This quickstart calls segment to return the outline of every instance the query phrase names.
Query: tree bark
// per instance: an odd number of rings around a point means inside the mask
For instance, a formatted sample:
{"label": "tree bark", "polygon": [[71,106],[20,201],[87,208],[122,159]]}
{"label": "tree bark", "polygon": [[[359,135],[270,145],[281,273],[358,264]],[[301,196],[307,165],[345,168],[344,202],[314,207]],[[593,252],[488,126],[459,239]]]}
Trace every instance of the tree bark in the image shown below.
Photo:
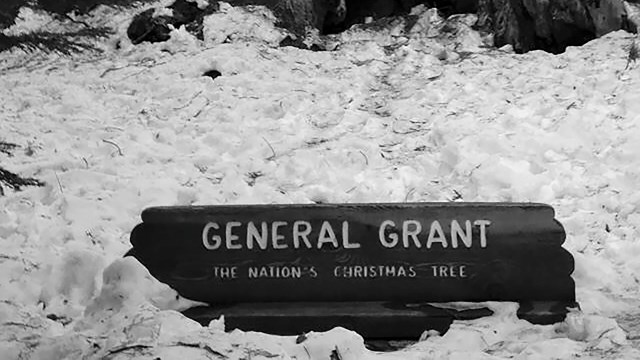
{"label": "tree bark", "polygon": [[623,0],[479,0],[478,9],[479,21],[478,25],[482,28],[493,33],[496,46],[511,44],[517,52],[524,52],[537,49],[541,49],[555,53],[563,52],[567,46],[578,46],[609,32],[621,29],[630,30]]}

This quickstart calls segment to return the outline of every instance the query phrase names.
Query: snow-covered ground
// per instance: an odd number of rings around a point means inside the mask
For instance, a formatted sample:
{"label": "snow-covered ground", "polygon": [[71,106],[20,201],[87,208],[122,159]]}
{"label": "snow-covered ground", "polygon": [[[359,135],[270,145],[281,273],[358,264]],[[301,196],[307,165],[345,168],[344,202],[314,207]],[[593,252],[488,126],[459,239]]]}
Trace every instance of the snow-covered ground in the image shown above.
{"label": "snow-covered ground", "polygon": [[[315,52],[275,46],[285,34],[272,26],[273,20],[264,10],[249,12],[224,6],[222,12],[207,18],[204,43],[177,29],[168,43],[131,46],[124,32],[131,15],[103,8],[85,21],[109,23],[120,31],[102,43],[105,53],[70,57],[40,53],[6,52],[0,54],[0,140],[21,145],[11,156],[0,153],[1,167],[45,181],[47,186],[6,193],[0,200],[0,359],[336,359],[603,359],[640,359],[640,285],[640,68],[632,63],[627,70],[627,49],[635,35],[617,32],[557,55],[536,51],[521,55],[485,47],[483,39],[468,27],[474,18],[457,18],[458,36],[441,31],[441,21],[433,11],[415,10],[423,15],[411,33],[401,33],[401,23],[374,30],[354,30],[335,38],[336,52]],[[572,312],[564,323],[542,327],[515,318],[516,304],[490,303],[495,316],[456,323],[443,337],[433,334],[402,351],[380,354],[365,349],[361,336],[340,327],[325,333],[312,333],[299,345],[294,338],[224,329],[223,320],[204,328],[176,312],[189,304],[167,287],[155,281],[137,261],[121,257],[129,248],[128,237],[144,208],[158,205],[271,203],[451,201],[530,201],[551,203],[568,234],[565,246],[576,259],[575,278],[581,311]],[[51,24],[49,18],[30,15],[10,31]],[[223,74],[214,80],[201,75],[214,68]]]}

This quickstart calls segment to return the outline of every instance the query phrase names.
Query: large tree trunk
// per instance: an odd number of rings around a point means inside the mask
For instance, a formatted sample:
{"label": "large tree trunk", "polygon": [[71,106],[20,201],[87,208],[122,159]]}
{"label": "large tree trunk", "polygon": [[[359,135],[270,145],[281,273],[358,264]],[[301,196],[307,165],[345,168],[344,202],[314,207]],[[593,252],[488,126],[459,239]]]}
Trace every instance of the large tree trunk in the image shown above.
{"label": "large tree trunk", "polygon": [[20,8],[26,4],[28,0],[0,0],[0,30],[8,27],[14,24],[15,19],[17,16]]}
{"label": "large tree trunk", "polygon": [[516,51],[521,52],[537,49],[542,49],[556,53],[563,52],[567,46],[576,46],[581,45],[594,38],[615,30],[624,29],[630,29],[623,0],[479,0],[478,8],[479,25],[494,34],[496,46],[500,46],[511,43]]}
{"label": "large tree trunk", "polygon": [[281,23],[282,26],[299,35],[304,34],[306,28],[315,28],[321,31],[326,27],[330,27],[344,21],[346,13],[346,5],[345,0],[227,0],[230,4],[235,6],[252,5],[263,5],[272,10]]}

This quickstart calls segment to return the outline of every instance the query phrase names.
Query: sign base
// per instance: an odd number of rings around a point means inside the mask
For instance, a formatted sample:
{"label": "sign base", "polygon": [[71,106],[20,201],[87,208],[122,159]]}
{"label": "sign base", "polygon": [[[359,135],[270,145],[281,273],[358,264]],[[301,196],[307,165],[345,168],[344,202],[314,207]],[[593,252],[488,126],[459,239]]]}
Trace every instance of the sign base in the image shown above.
{"label": "sign base", "polygon": [[[188,309],[183,314],[205,326],[211,321],[224,315],[226,330],[240,329],[246,331],[258,331],[278,335],[298,335],[311,331],[326,331],[339,326],[355,331],[367,339],[418,339],[425,330],[437,330],[442,334],[448,330],[453,320],[470,320],[492,315],[492,311],[486,308],[463,310],[446,309],[426,304],[412,304],[385,302],[315,302],[311,303],[275,302],[271,303],[244,303],[231,305],[205,306]],[[518,317],[536,324],[551,324],[564,320],[569,308],[579,307],[576,302],[538,301],[521,303],[518,312]]]}

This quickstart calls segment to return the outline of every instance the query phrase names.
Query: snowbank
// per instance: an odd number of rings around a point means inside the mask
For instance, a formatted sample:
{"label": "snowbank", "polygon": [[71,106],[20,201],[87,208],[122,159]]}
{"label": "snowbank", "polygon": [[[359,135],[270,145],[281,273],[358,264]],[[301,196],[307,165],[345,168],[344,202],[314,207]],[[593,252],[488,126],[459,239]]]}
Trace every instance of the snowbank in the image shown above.
{"label": "snowbank", "polygon": [[[335,52],[313,52],[272,46],[280,33],[261,9],[255,14],[231,8],[209,19],[203,44],[179,28],[169,43],[131,46],[123,35],[123,14],[111,18],[121,31],[103,44],[107,52],[70,59],[53,54],[11,52],[0,55],[0,140],[21,145],[12,157],[0,153],[3,168],[46,181],[46,186],[0,196],[0,352],[9,359],[250,358],[315,359],[420,358],[457,359],[640,358],[612,317],[631,319],[638,303],[640,200],[636,179],[640,178],[640,76],[634,63],[626,70],[626,49],[633,36],[619,31],[557,56],[536,51],[523,55],[483,47],[483,39],[469,29],[467,19],[457,19],[462,37],[426,36],[424,32],[398,33],[397,27],[344,34]],[[190,303],[156,281],[133,259],[120,259],[129,248],[128,236],[145,206],[164,205],[269,203],[449,201],[530,201],[551,203],[568,233],[566,245],[576,259],[575,281],[583,312],[573,312],[562,325],[538,326],[516,319],[514,304],[487,304],[497,311],[493,317],[457,323],[443,336],[427,333],[424,340],[402,351],[378,355],[365,349],[361,336],[339,327],[327,333],[306,334],[306,340],[222,329],[222,321],[204,328],[176,312]],[[443,20],[426,10],[418,26],[435,31]],[[201,75],[212,68],[223,74],[214,80]],[[253,18],[252,26],[239,32],[237,24]]]}

